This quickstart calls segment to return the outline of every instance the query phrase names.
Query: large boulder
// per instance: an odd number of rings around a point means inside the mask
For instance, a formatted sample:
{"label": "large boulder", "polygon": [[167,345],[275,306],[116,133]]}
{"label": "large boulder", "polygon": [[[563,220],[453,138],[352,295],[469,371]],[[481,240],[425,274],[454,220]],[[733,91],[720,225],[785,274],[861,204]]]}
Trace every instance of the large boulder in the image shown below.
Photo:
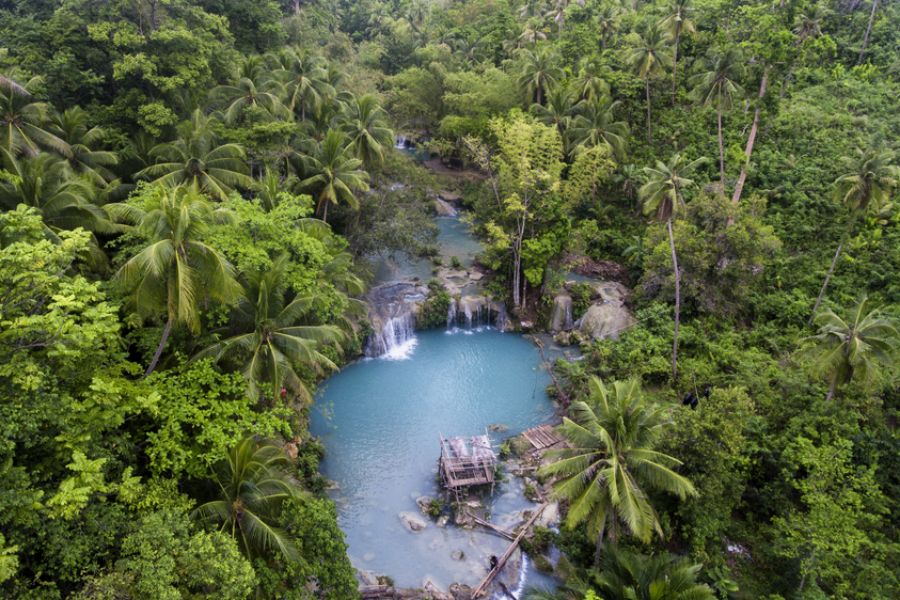
{"label": "large boulder", "polygon": [[634,324],[634,319],[624,304],[609,303],[593,304],[575,325],[585,335],[595,340],[610,339],[618,339],[621,333]]}

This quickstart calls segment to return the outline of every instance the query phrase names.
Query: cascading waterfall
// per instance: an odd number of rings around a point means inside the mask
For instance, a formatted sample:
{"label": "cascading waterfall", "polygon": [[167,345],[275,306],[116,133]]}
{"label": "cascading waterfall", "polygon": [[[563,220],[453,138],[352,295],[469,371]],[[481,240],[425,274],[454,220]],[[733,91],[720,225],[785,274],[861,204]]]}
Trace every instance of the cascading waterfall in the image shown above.
{"label": "cascading waterfall", "polygon": [[463,296],[460,298],[451,300],[447,317],[447,329],[451,331],[459,330],[470,331],[492,326],[502,330],[508,325],[508,319],[504,304],[497,302],[492,302],[484,296]]}
{"label": "cascading waterfall", "polygon": [[367,340],[365,348],[366,356],[398,360],[409,357],[416,344],[415,330],[417,309],[426,296],[426,287],[410,282],[393,282],[373,288],[368,295],[369,311],[369,318],[373,331]]}
{"label": "cascading waterfall", "polygon": [[381,357],[391,359],[399,359],[406,358],[415,346],[415,314],[411,310],[398,316],[389,318],[381,324],[380,328],[372,333],[367,340],[365,352],[368,357]]}

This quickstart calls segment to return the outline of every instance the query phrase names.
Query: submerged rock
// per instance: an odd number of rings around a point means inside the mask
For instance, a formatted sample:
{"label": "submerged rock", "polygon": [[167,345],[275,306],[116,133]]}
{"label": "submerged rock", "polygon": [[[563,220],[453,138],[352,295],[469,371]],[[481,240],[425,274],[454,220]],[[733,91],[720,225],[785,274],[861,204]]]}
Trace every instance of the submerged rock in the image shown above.
{"label": "submerged rock", "polygon": [[457,561],[461,561],[465,559],[465,553],[461,550],[455,550],[451,552],[451,557],[452,559]]}
{"label": "submerged rock", "polygon": [[449,591],[454,600],[470,600],[473,591],[471,587],[467,585],[458,583],[450,584]]}
{"label": "submerged rock", "polygon": [[422,518],[415,514],[410,512],[401,512],[399,515],[400,520],[407,529],[412,532],[418,532],[423,530],[427,527],[427,523]]}

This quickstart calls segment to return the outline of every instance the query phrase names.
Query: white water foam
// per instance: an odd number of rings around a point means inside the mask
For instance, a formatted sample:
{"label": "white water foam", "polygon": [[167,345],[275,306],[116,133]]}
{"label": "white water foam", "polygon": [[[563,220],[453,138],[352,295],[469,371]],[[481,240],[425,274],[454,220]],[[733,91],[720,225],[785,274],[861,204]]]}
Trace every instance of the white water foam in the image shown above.
{"label": "white water foam", "polygon": [[390,347],[385,353],[378,356],[378,359],[395,361],[406,360],[411,358],[418,343],[418,339],[414,336],[413,336],[396,345]]}

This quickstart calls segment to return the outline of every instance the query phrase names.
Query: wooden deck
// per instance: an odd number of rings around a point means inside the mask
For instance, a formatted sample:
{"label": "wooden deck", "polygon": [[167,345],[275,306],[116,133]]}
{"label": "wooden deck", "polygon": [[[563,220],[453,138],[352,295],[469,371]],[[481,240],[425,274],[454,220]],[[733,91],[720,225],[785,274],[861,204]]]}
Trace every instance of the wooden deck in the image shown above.
{"label": "wooden deck", "polygon": [[545,424],[522,432],[523,436],[533,447],[535,452],[541,452],[548,449],[562,447],[566,445],[565,439],[559,435],[551,425]]}

